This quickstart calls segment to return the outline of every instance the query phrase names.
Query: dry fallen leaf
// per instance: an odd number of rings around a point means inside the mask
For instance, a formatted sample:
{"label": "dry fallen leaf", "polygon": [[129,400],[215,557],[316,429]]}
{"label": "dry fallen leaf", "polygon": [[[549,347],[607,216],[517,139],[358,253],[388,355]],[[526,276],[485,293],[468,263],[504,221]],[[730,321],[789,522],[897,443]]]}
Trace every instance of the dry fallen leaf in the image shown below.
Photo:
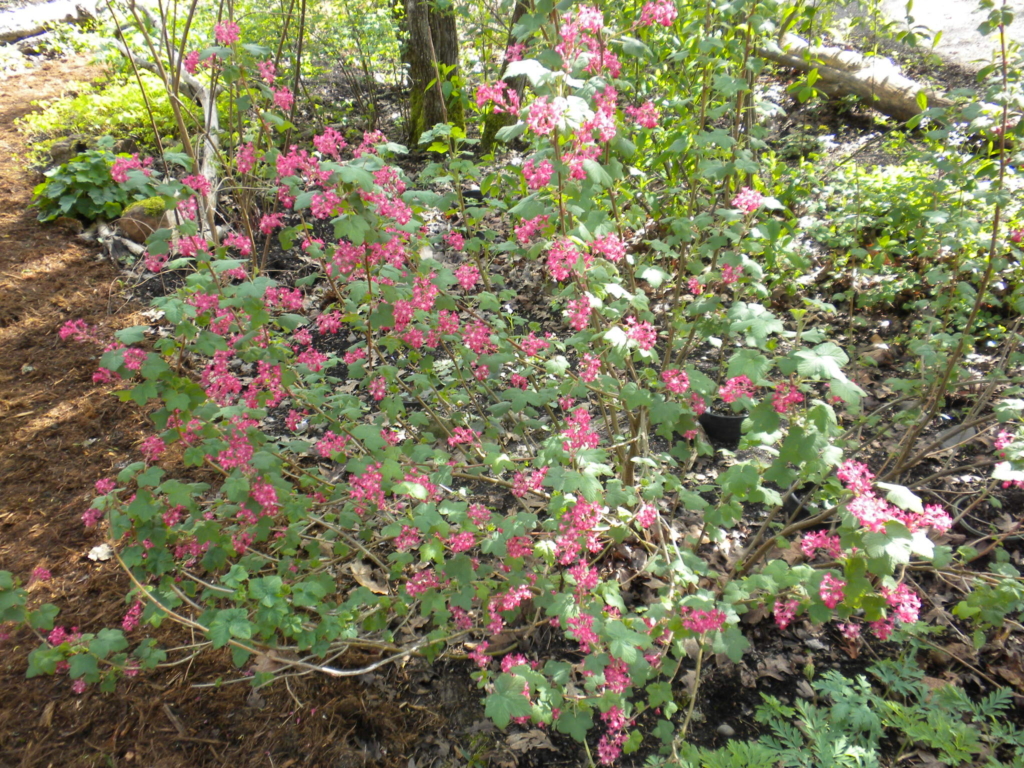
{"label": "dry fallen leaf", "polygon": [[352,574],[357,583],[367,588],[373,593],[382,595],[390,593],[386,582],[375,579],[373,575],[373,567],[368,563],[359,559],[348,564],[348,568]]}
{"label": "dry fallen leaf", "polygon": [[539,729],[533,729],[529,731],[521,733],[514,733],[509,735],[507,741],[510,748],[517,752],[524,753],[533,749],[545,749],[557,751],[556,747],[552,743],[547,735]]}

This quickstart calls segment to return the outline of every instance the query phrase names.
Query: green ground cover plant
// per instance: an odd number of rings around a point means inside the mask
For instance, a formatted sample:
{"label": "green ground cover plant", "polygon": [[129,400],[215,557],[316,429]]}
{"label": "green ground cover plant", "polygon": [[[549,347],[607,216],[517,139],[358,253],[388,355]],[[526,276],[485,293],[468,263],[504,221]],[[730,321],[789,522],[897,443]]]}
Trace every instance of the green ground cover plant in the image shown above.
{"label": "green ground cover plant", "polygon": [[[968,168],[908,165],[904,210],[874,203],[887,193],[880,182],[860,208],[901,249],[833,256],[837,264],[887,279],[912,249],[950,249],[913,287],[936,308],[907,326],[913,364],[885,382],[898,397],[872,407],[856,376],[861,362],[829,335],[840,316],[830,297],[792,291],[813,266],[783,180],[774,174],[761,117],[779,108],[760,99],[758,46],[773,40],[789,6],[773,0],[650,2],[632,10],[539,2],[519,25],[517,59],[505,73],[530,82],[523,98],[505,81],[480,84],[473,101],[481,117],[497,109],[517,116],[498,138],[528,145],[526,156],[484,163],[473,156],[474,138],[455,126],[436,126],[422,137],[435,158],[415,180],[396,161],[406,150],[375,131],[350,142],[332,126],[317,131],[311,147],[294,144],[294,50],[255,43],[231,16],[181,34],[176,54],[149,48],[171,93],[176,65],[222,103],[225,129],[191,136],[173,98],[182,177],[156,180],[154,190],[185,222],[148,238],[147,271],[185,270],[184,286],[156,301],[162,332],[141,325],[109,336],[76,320],[60,336],[102,349],[97,379],[117,385],[120,399],[152,408],[154,432],[140,447],[143,459],[98,482],[84,524],[104,527],[133,586],[122,628],[82,634],[57,625],[55,607],[26,609],[27,596],[10,574],[0,574],[0,620],[28,623],[42,639],[28,674],[68,674],[77,691],[169,661],[141,628],[175,620],[202,637],[189,653],[228,648],[243,680],[255,684],[294,674],[355,675],[414,654],[465,653],[496,724],[538,723],[585,743],[595,762],[607,764],[644,746],[679,762],[695,758],[687,743],[704,666],[714,653],[739,661],[750,647],[742,617],[760,611],[783,631],[798,619],[831,626],[852,642],[901,640],[921,622],[920,583],[929,572],[956,576],[964,586],[953,614],[969,624],[978,645],[1024,609],[1024,583],[1005,551],[982,572],[970,568],[976,552],[943,540],[967,506],[1024,481],[1024,441],[1020,435],[1020,234],[1008,180],[1021,93],[1007,66],[990,72],[988,101],[999,106],[999,153]],[[825,674],[816,684],[833,709],[766,702],[763,717],[775,736],[737,749],[799,765],[799,752],[866,766],[885,722],[925,740],[920,688],[900,715],[868,686]],[[700,425],[709,410],[743,415],[741,447],[751,451],[699,483],[687,474],[695,458],[713,454]],[[992,437],[990,455],[930,462],[949,439],[935,433],[948,397],[971,384],[973,396],[958,425]],[[928,483],[967,466],[986,477],[957,508],[943,504]],[[261,270],[270,237],[316,269],[285,284]],[[563,650],[534,658],[515,649],[513,639],[543,627],[558,633]],[[954,130],[981,117],[930,113],[932,156]],[[634,553],[647,588],[642,595],[611,566],[621,548]],[[539,285],[555,323],[508,309]],[[124,158],[116,173],[128,186],[154,183],[140,158]],[[765,514],[729,557],[720,550],[755,506]],[[216,227],[216,200],[229,192],[239,207],[233,230]],[[864,702],[866,728],[839,725],[834,707]],[[353,647],[382,654],[370,668],[347,669],[338,662]],[[994,337],[1004,350],[984,372],[973,368],[973,355]],[[997,697],[969,715],[986,722],[1004,703]],[[683,668],[695,670],[696,687],[687,694],[677,684]],[[967,201],[957,216],[938,217],[955,195]],[[533,265],[529,286],[507,266]],[[839,215],[836,230],[853,234],[858,227]],[[216,480],[194,481],[188,470],[206,469]],[[976,755],[970,743],[934,745]],[[1006,317],[996,337],[987,317]],[[971,178],[969,195],[949,178]]]}

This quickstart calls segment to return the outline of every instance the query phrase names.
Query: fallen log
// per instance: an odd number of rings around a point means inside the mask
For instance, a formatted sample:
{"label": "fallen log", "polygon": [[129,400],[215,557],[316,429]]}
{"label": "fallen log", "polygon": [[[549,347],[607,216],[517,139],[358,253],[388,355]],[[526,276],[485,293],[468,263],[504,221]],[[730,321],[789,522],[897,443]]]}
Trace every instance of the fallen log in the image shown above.
{"label": "fallen log", "polygon": [[953,102],[902,75],[894,62],[884,57],[866,57],[858,53],[831,46],[813,46],[798,36],[787,33],[778,47],[758,49],[758,55],[781,65],[807,72],[816,70],[819,78],[813,85],[831,96],[854,95],[871,107],[900,121],[906,121],[923,112],[918,101],[919,94],[924,93],[927,107],[951,107]]}
{"label": "fallen log", "polygon": [[83,23],[96,17],[96,4],[91,0],[52,0],[48,2],[0,11],[0,44],[12,43],[43,34],[54,24],[63,23]]}

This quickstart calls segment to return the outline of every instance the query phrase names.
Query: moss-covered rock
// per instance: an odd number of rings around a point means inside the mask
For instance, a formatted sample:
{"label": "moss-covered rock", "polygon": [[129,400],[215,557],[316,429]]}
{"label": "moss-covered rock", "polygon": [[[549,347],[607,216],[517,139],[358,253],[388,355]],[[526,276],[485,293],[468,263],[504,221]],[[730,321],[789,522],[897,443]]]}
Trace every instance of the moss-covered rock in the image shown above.
{"label": "moss-covered rock", "polygon": [[135,202],[126,208],[117,223],[124,236],[135,242],[144,243],[147,237],[161,227],[161,223],[165,212],[165,202],[163,198],[157,196]]}

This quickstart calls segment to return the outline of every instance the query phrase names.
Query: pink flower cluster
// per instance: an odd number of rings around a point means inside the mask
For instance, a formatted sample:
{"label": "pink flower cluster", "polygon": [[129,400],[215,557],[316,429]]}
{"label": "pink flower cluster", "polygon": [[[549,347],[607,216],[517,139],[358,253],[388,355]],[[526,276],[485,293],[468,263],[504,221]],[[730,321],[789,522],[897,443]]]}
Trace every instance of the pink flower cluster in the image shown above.
{"label": "pink flower cluster", "polygon": [[826,572],[819,586],[819,595],[822,600],[829,609],[833,609],[846,598],[842,589],[846,586],[846,582],[833,576],[831,572]]}
{"label": "pink flower cluster", "polygon": [[529,493],[540,493],[542,488],[544,479],[548,471],[549,467],[542,467],[541,469],[532,471],[529,475],[522,472],[514,474],[513,483],[512,494],[519,498],[525,497]]}
{"label": "pink flower cluster", "polygon": [[484,109],[488,104],[493,104],[495,113],[517,114],[520,109],[520,102],[518,92],[502,80],[491,86],[485,84],[478,86],[475,96],[475,102],[478,108]]}
{"label": "pink flower cluster", "polygon": [[215,39],[219,45],[225,46],[229,46],[238,41],[240,33],[240,28],[238,24],[232,21],[226,21],[215,25],[214,30]]}
{"label": "pink flower cluster", "polygon": [[577,264],[582,256],[584,270],[589,269],[592,263],[593,256],[581,252],[572,241],[566,238],[560,238],[553,243],[548,251],[547,262],[548,271],[555,280],[560,281],[567,280],[576,270]]}
{"label": "pink flower cluster", "polygon": [[523,220],[519,225],[514,228],[516,238],[520,245],[528,245],[532,239],[541,228],[547,225],[549,218],[546,214],[530,219]]}
{"label": "pink flower cluster", "polygon": [[124,183],[128,181],[128,172],[131,170],[141,170],[147,176],[151,175],[149,168],[153,162],[153,157],[148,157],[144,160],[140,160],[137,153],[129,157],[120,156],[115,158],[110,171],[111,177],[115,182]]}
{"label": "pink flower cluster", "polygon": [[763,200],[763,195],[755,190],[745,186],[731,201],[731,206],[748,213],[758,210]]}
{"label": "pink flower cluster", "polygon": [[668,391],[677,394],[684,394],[688,389],[690,384],[689,379],[686,373],[679,369],[670,369],[662,372],[662,379]]}
{"label": "pink flower cluster", "polygon": [[550,134],[557,128],[558,123],[567,107],[566,101],[562,99],[552,100],[549,96],[541,96],[533,101],[528,108],[527,122],[530,129],[539,136],[545,136]]}
{"label": "pink flower cluster", "polygon": [[597,528],[604,508],[580,498],[573,507],[563,512],[558,525],[559,534],[556,538],[556,559],[561,565],[566,565],[578,559],[583,549],[593,552],[601,551],[602,546]]}
{"label": "pink flower cluster", "polygon": [[694,610],[685,605],[681,610],[684,628],[699,634],[704,634],[708,632],[719,630],[724,624],[726,619],[725,613],[717,609],[709,611],[700,609]]}
{"label": "pink flower cluster", "polygon": [[561,434],[565,439],[562,446],[565,451],[573,455],[580,450],[596,448],[599,443],[599,438],[596,432],[590,429],[591,415],[586,407],[582,406],[575,409],[569,417],[567,428]]}
{"label": "pink flower cluster", "polygon": [[900,583],[896,588],[882,587],[880,591],[889,606],[894,609],[895,616],[901,623],[913,623],[918,620],[921,606],[920,597],[904,583]]}
{"label": "pink flower cluster", "polygon": [[626,317],[626,323],[628,327],[627,332],[627,337],[631,340],[635,341],[640,349],[644,351],[649,351],[655,345],[657,338],[657,333],[651,323],[646,321],[639,322],[633,317]]}
{"label": "pink flower cluster", "polygon": [[589,317],[592,311],[590,301],[588,296],[584,294],[578,298],[569,301],[567,311],[570,326],[573,330],[582,331],[586,329],[589,323]]}
{"label": "pink flower cluster", "polygon": [[773,407],[776,412],[780,414],[784,414],[788,412],[791,406],[798,404],[804,401],[804,396],[795,386],[784,381],[778,385],[772,399]]}
{"label": "pink flower cluster", "polygon": [[792,622],[795,618],[799,603],[796,599],[787,601],[777,600],[773,611],[776,624],[780,630],[786,629]]}
{"label": "pink flower cluster", "polygon": [[801,542],[801,549],[806,558],[810,559],[814,557],[819,549],[823,550],[829,557],[836,558],[840,557],[842,553],[840,542],[840,537],[837,535],[830,535],[825,531],[817,531],[805,535]]}
{"label": "pink flower cluster", "polygon": [[533,160],[527,160],[523,166],[523,175],[530,190],[536,190],[540,189],[549,183],[554,171],[553,166],[549,160],[542,160],[539,164],[534,164]]}
{"label": "pink flower cluster", "polygon": [[754,384],[746,375],[740,375],[729,380],[720,388],[719,397],[726,403],[732,403],[737,401],[744,397],[752,397],[754,389]]}
{"label": "pink flower cluster", "polygon": [[645,4],[641,11],[640,26],[650,26],[656,23],[666,27],[671,26],[679,15],[673,0],[655,0]]}
{"label": "pink flower cluster", "polygon": [[844,484],[846,488],[854,493],[854,498],[846,503],[847,509],[865,529],[874,532],[884,532],[886,523],[891,521],[902,523],[911,533],[929,527],[942,534],[952,528],[953,520],[938,504],[924,505],[921,512],[902,510],[874,494],[872,487],[874,476],[866,465],[853,461],[845,461],[837,471],[837,476]]}
{"label": "pink flower cluster", "polygon": [[608,711],[601,714],[601,718],[605,723],[608,729],[607,733],[600,738],[598,745],[598,752],[599,762],[604,765],[612,765],[617,761],[628,738],[626,730],[628,723],[621,709],[617,706],[611,706]]}
{"label": "pink flower cluster", "polygon": [[643,128],[652,129],[657,127],[660,116],[659,112],[652,101],[648,100],[641,107],[635,107],[629,106],[625,107],[625,111],[635,122],[639,126]]}
{"label": "pink flower cluster", "polygon": [[635,519],[640,526],[645,529],[649,528],[658,520],[658,509],[652,504],[645,502],[640,505],[635,515]]}
{"label": "pink flower cluster", "polygon": [[603,237],[597,238],[590,243],[591,250],[596,254],[602,255],[610,261],[617,262],[624,258],[626,254],[625,244],[617,234],[610,234]]}

